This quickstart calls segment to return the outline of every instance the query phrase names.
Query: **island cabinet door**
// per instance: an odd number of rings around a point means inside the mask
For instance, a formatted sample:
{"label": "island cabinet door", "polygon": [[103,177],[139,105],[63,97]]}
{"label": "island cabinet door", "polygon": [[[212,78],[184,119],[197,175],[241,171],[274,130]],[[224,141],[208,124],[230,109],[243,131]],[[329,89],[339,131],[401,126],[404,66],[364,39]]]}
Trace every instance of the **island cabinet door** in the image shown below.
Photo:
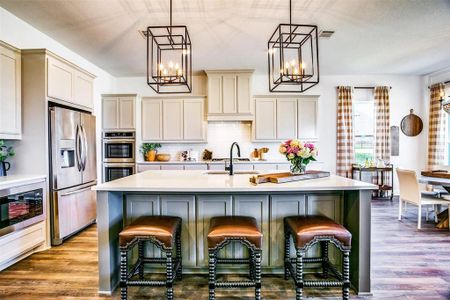
{"label": "island cabinet door", "polygon": [[[270,252],[269,267],[282,267],[284,264],[284,228],[283,221],[284,217],[296,215],[305,215],[305,194],[294,194],[292,195],[272,195],[270,201]],[[291,249],[291,255],[294,256],[295,252],[292,246]]]}
{"label": "island cabinet door", "polygon": [[189,267],[196,267],[196,237],[195,232],[196,228],[195,219],[195,195],[161,195],[161,215],[177,216],[182,218],[182,237],[181,235],[183,265]]}
{"label": "island cabinet door", "polygon": [[[126,202],[125,225],[129,225],[133,221],[142,216],[160,215],[160,201],[158,196],[150,195],[146,195],[130,194],[126,196]],[[155,246],[147,244],[145,248],[145,252],[147,256],[155,256],[159,257],[162,255],[159,249]],[[137,246],[133,251],[133,259],[138,256],[137,250]]]}
{"label": "island cabinet door", "polygon": [[[233,203],[233,215],[238,216],[247,216],[254,217],[257,221],[259,227],[263,234],[262,257],[263,258],[262,263],[263,266],[268,266],[269,264],[269,199],[268,195],[238,195],[234,196]],[[240,245],[235,244],[234,249],[234,253],[236,257],[248,257],[248,252],[246,248]]]}
{"label": "island cabinet door", "polygon": [[[339,223],[342,223],[343,219],[341,206],[342,204],[341,194],[337,193],[325,193],[323,194],[306,195],[306,210],[308,215],[323,215],[330,218]],[[332,261],[337,264],[340,264],[340,254],[336,251],[334,247],[329,247],[329,256]],[[315,245],[308,253],[307,255],[311,257],[314,256],[320,256],[320,250],[319,245]]]}
{"label": "island cabinet door", "polygon": [[[211,218],[215,216],[227,216],[232,215],[232,197],[228,195],[207,195],[203,196],[198,196],[196,208],[197,214],[197,267],[208,267],[208,248],[207,237]],[[231,249],[227,249],[221,254],[225,257],[229,257],[231,253]]]}

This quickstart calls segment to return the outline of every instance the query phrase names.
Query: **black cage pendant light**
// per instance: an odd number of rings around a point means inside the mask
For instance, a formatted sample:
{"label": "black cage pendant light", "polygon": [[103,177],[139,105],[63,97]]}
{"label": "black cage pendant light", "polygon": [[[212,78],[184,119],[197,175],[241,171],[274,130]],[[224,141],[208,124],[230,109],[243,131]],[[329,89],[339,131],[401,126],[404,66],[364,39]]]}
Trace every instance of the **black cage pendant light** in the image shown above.
{"label": "black cage pendant light", "polygon": [[170,0],[170,26],[149,26],[146,33],[147,41],[147,84],[157,93],[164,94],[191,93],[192,87],[192,46],[187,27],[183,25],[172,25],[172,0]]}
{"label": "black cage pendant light", "polygon": [[269,86],[270,92],[296,92],[301,93],[311,88],[319,83],[319,68],[318,45],[318,30],[316,25],[306,25],[292,24],[292,0],[289,0],[289,24],[279,24],[275,31],[268,42],[268,58]]}

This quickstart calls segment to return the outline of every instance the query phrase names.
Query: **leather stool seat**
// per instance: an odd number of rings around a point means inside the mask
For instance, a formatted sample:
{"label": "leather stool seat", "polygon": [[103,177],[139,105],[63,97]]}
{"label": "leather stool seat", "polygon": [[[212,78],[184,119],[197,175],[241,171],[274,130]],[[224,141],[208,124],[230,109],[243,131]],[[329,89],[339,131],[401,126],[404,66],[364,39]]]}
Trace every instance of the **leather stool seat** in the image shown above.
{"label": "leather stool seat", "polygon": [[210,229],[208,235],[208,247],[213,248],[220,244],[228,238],[233,238],[240,237],[248,241],[252,244],[257,248],[261,249],[263,235],[259,229],[257,224],[255,218],[242,216],[222,216],[212,218],[210,222]]}
{"label": "leather stool seat", "polygon": [[344,247],[350,247],[351,243],[352,235],[345,227],[326,217],[312,215],[314,216],[302,216],[286,217],[285,220],[286,224],[295,235],[294,241],[296,248],[303,248],[310,243],[317,237],[332,237],[341,243]]}
{"label": "leather stool seat", "polygon": [[175,234],[181,223],[181,218],[177,217],[169,216],[144,216],[140,217],[129,225],[124,228],[119,234],[119,243],[121,247],[125,246],[136,238],[139,237],[145,237],[152,236],[160,242],[167,248],[173,247],[172,242],[174,239]]}

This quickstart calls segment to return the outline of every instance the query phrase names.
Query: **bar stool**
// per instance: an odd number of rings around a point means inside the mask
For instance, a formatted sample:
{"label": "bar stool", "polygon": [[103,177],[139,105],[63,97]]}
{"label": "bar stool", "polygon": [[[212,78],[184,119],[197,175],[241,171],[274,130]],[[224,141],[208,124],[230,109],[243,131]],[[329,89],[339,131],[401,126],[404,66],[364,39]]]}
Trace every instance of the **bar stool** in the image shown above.
{"label": "bar stool", "polygon": [[[167,290],[167,299],[173,299],[173,284],[175,277],[180,280],[182,276],[181,236],[181,218],[169,216],[145,216],[139,218],[123,229],[119,234],[120,256],[121,257],[120,272],[121,300],[127,300],[127,286],[166,286]],[[165,264],[166,264],[165,280],[144,280],[144,268],[145,264]],[[144,244],[147,242],[153,244],[159,248],[165,255],[165,257],[145,257],[144,252]],[[138,245],[138,258],[136,263],[128,270],[128,252]],[[173,259],[173,249],[174,243],[176,248],[176,255]],[[132,278],[137,273],[140,280],[132,280]]]}
{"label": "bar stool", "polygon": [[[255,299],[261,299],[261,256],[262,234],[257,225],[255,218],[242,216],[226,216],[222,217],[213,217],[210,222],[210,229],[207,237],[209,252],[209,299],[214,300],[216,287],[224,288],[255,287]],[[227,264],[249,264],[250,281],[216,281],[216,268],[218,263]],[[218,258],[218,252],[224,247],[233,242],[241,243],[250,251],[250,258]]]}
{"label": "bar stool", "polygon": [[[342,287],[343,295],[343,299],[349,299],[349,290],[350,286],[349,273],[349,257],[351,246],[351,233],[341,225],[326,217],[322,216],[293,216],[284,218],[285,240],[285,280],[292,276],[296,289],[296,299],[301,300],[303,296],[303,287]],[[322,267],[322,274],[325,280],[304,280],[304,263],[321,263]],[[328,243],[334,244],[343,254],[343,264],[342,273],[329,261],[328,254]],[[321,257],[305,258],[306,253],[312,246],[320,241],[321,249]],[[290,258],[290,237],[294,238],[293,239],[296,251],[296,258]],[[336,280],[327,280],[329,273],[330,271]]]}

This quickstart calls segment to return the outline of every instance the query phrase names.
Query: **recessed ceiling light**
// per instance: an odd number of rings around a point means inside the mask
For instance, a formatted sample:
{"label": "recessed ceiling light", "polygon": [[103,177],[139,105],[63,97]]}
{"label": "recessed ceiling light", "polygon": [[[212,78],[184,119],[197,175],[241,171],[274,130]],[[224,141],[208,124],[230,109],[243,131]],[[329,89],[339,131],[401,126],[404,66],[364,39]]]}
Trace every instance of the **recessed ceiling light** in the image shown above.
{"label": "recessed ceiling light", "polygon": [[330,30],[321,30],[319,33],[319,38],[329,39],[335,32]]}

